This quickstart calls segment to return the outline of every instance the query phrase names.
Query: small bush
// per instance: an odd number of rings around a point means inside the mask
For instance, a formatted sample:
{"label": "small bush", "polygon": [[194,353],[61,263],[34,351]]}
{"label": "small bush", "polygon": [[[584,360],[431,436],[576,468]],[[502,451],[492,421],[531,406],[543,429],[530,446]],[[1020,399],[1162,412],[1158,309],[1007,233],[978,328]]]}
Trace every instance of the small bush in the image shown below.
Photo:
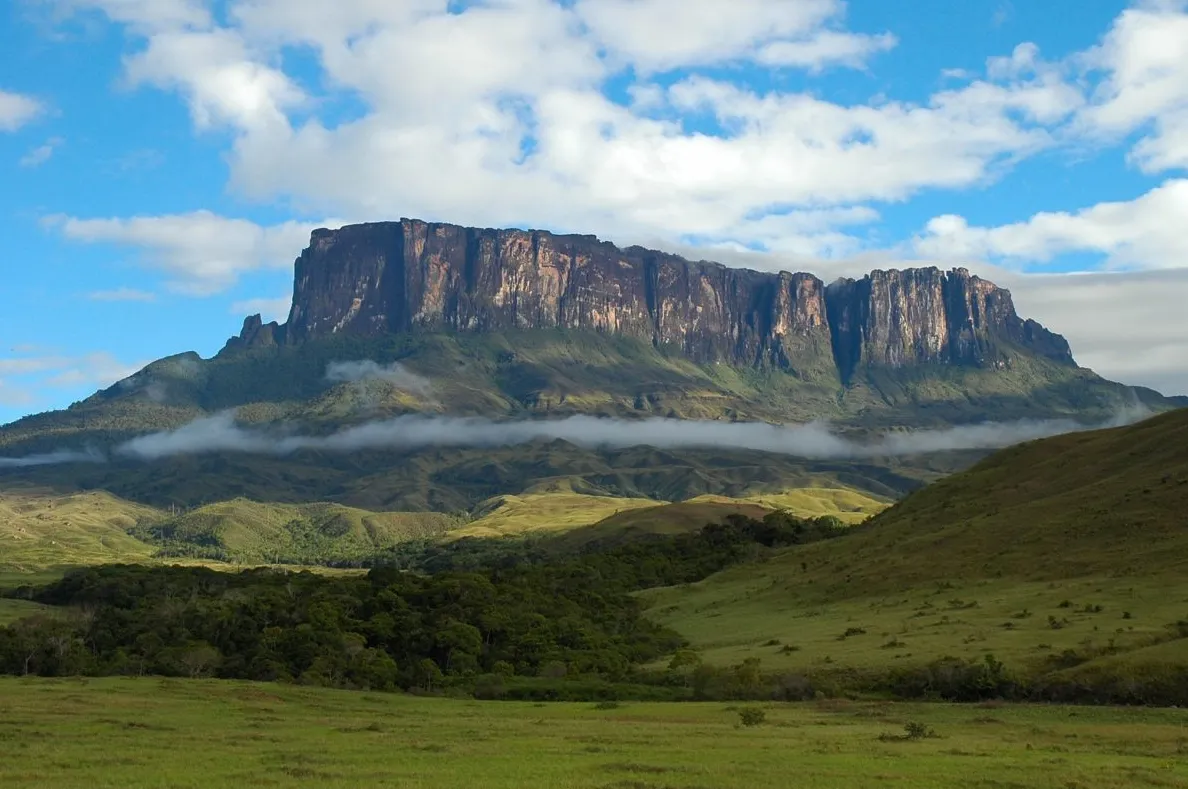
{"label": "small bush", "polygon": [[1058,608],[1064,609],[1071,608],[1073,604],[1071,600],[1066,599],[1059,603]]}
{"label": "small bush", "polygon": [[621,708],[623,706],[620,702],[613,700],[603,700],[594,705],[594,710],[613,710]]}
{"label": "small bush", "polygon": [[928,738],[935,738],[939,737],[935,730],[921,722],[915,721],[908,721],[904,727],[904,734],[900,735],[888,733],[879,734],[879,741],[890,742],[916,741]]}
{"label": "small bush", "polygon": [[748,727],[760,725],[766,721],[766,712],[762,709],[753,707],[738,709],[739,720],[741,724]]}
{"label": "small bush", "polygon": [[794,645],[783,645],[779,651],[782,654],[791,654],[795,652],[800,651],[801,647]]}
{"label": "small bush", "polygon": [[838,640],[845,640],[845,639],[853,636],[864,635],[866,634],[866,629],[859,627],[851,627],[846,629],[842,635],[838,637]]}
{"label": "small bush", "polygon": [[938,736],[934,729],[921,722],[915,721],[910,721],[905,724],[904,728],[905,732],[904,737],[909,740],[918,740],[928,738],[936,738]]}

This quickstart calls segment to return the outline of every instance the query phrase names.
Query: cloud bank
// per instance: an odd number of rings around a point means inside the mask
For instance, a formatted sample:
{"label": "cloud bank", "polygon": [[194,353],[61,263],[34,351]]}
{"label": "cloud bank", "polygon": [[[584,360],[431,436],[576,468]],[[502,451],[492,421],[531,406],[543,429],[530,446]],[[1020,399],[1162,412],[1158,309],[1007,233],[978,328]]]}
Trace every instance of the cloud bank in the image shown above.
{"label": "cloud bank", "polygon": [[[640,420],[577,416],[556,420],[495,421],[487,418],[410,415],[367,423],[324,436],[302,435],[288,430],[271,431],[245,428],[236,424],[233,411],[202,418],[177,429],[140,436],[114,447],[113,457],[148,462],[179,456],[215,453],[235,453],[282,456],[304,451],[347,453],[370,450],[405,450],[429,447],[510,447],[537,441],[563,440],[583,447],[608,450],[647,445],[664,449],[711,449],[763,451],[820,460],[859,460],[958,450],[988,450],[1058,434],[1131,423],[1147,415],[1144,410],[1136,409],[1120,413],[1106,424],[1084,425],[1071,420],[1026,421],[969,425],[937,430],[893,432],[864,441],[838,435],[825,424],[783,425],[655,418]],[[102,460],[93,453],[64,451],[21,458],[0,458],[0,468]]]}
{"label": "cloud bank", "polygon": [[105,457],[97,452],[89,451],[59,450],[53,452],[30,455],[16,458],[0,457],[0,469],[9,468],[21,468],[72,463],[98,463],[105,462]]}

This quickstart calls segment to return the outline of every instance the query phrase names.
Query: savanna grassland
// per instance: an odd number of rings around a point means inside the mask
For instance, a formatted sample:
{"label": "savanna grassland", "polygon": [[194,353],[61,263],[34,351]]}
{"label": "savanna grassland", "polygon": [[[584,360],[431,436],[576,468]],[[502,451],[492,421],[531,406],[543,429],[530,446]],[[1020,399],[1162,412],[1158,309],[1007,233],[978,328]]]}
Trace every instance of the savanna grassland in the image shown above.
{"label": "savanna grassland", "polygon": [[[0,785],[14,789],[38,787],[202,787],[414,787],[418,789],[555,787],[559,789],[783,789],[794,786],[834,789],[865,787],[1023,789],[1130,789],[1134,787],[1188,787],[1188,722],[1175,710],[1008,705],[956,705],[831,701],[796,704],[632,703],[620,704],[487,702],[352,692],[273,684],[141,678],[41,680],[0,679]],[[762,710],[763,722],[744,727],[740,712]]]}

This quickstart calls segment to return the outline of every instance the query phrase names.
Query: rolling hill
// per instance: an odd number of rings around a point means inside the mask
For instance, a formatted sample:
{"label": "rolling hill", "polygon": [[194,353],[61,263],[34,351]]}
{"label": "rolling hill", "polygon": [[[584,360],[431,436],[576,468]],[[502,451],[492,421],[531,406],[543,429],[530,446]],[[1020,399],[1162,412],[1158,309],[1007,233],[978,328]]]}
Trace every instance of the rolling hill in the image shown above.
{"label": "rolling hill", "polygon": [[758,656],[770,667],[818,672],[879,671],[919,664],[946,655],[978,659],[989,653],[1020,667],[1091,671],[1098,660],[1175,660],[1188,667],[1188,639],[1174,637],[1188,611],[1188,413],[1182,409],[1128,427],[1055,437],[1015,446],[914,493],[840,539],[785,550],[758,564],[741,565],[684,588],[647,593],[653,617],[688,636],[712,662],[729,663]]}
{"label": "rolling hill", "polygon": [[198,556],[244,564],[286,563],[309,564],[333,563],[372,555],[406,540],[433,538],[441,535],[459,523],[457,517],[431,512],[372,512],[330,503],[288,505],[236,499],[209,505],[141,527],[135,532],[147,541],[163,547],[165,555]]}
{"label": "rolling hill", "polygon": [[471,514],[473,521],[449,532],[448,539],[472,537],[483,538],[548,534],[558,546],[573,547],[607,539],[622,540],[648,534],[668,534],[694,531],[709,523],[720,522],[729,515],[738,513],[758,518],[775,510],[785,510],[802,517],[833,516],[846,523],[858,523],[885,509],[890,502],[849,488],[819,484],[811,487],[746,494],[736,498],[704,494],[684,501],[671,502],[642,498],[627,498],[581,493],[566,484],[540,486],[527,494],[495,497],[481,504]]}
{"label": "rolling hill", "polygon": [[0,569],[22,571],[55,566],[146,559],[156,550],[128,533],[140,523],[160,518],[163,514],[156,509],[124,500],[102,491],[62,495],[43,489],[16,488],[0,491]]}

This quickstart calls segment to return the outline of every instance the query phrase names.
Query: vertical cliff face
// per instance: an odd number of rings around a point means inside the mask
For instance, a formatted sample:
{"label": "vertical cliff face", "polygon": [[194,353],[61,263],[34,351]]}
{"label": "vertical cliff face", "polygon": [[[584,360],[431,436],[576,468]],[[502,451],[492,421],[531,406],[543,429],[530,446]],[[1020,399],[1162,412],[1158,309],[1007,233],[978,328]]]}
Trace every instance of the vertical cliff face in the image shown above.
{"label": "vertical cliff face", "polygon": [[1018,318],[1009,292],[960,268],[947,272],[929,268],[904,270],[876,271],[859,280],[841,280],[829,286],[827,301],[835,358],[843,379],[847,379],[863,366],[899,367],[911,364],[930,363],[978,366],[1007,364],[1004,343],[1022,347],[1060,363],[1075,364],[1066,340],[1032,321]]}
{"label": "vertical cliff face", "polygon": [[[293,308],[286,328],[272,332],[292,344],[335,333],[375,334],[421,328],[446,328],[459,331],[488,331],[519,328],[564,328],[627,335],[678,348],[697,360],[779,364],[795,369],[791,352],[802,350],[806,340],[818,339],[829,345],[823,283],[808,274],[770,275],[708,263],[691,263],[678,257],[637,247],[621,249],[590,236],[561,236],[535,231],[475,229],[403,219],[400,223],[381,223],[314,231],[310,247],[297,259]],[[244,344],[261,333],[254,323],[243,339]]]}
{"label": "vertical cliff face", "polygon": [[1004,365],[1004,344],[1021,347],[1063,363],[1074,364],[1064,339],[1016,315],[1009,293],[961,268],[946,273],[934,268],[875,272],[859,280],[841,280],[829,286],[810,274],[765,273],[694,261],[638,247],[622,249],[589,236],[515,230],[476,229],[407,219],[314,231],[310,245],[296,261],[293,307],[287,325],[263,324],[253,317],[229,347],[298,343],[339,333],[372,335],[424,327],[476,332],[523,328],[562,328],[620,334],[679,349],[696,361],[775,366],[805,377],[826,376],[848,380],[862,367],[925,364]]}

